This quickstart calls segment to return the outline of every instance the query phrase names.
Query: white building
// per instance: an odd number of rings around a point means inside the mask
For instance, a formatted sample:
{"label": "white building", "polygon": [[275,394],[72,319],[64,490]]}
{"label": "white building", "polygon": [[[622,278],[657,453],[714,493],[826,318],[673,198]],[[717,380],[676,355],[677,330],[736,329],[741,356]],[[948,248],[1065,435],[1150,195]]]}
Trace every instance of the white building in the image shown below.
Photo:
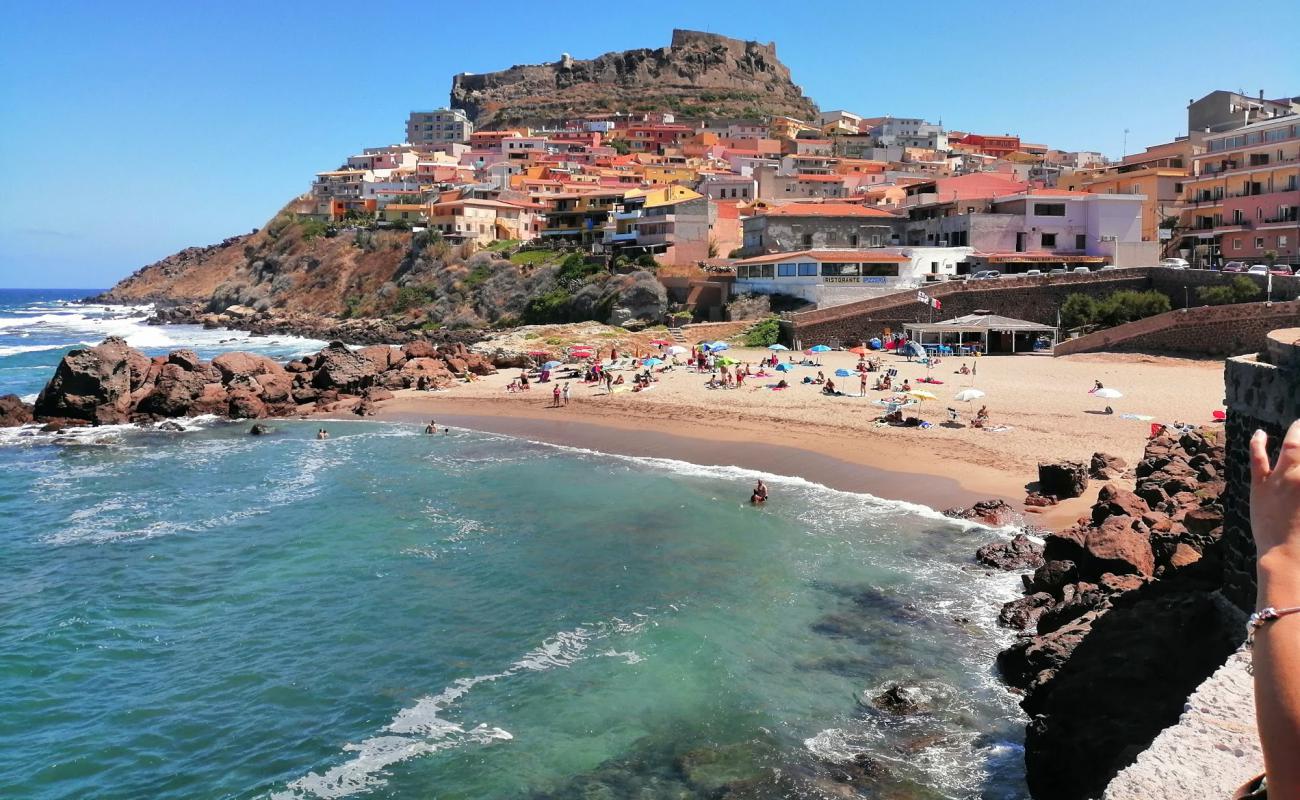
{"label": "white building", "polygon": [[918,287],[956,274],[956,264],[971,254],[971,248],[920,248],[898,249],[847,249],[807,250],[771,254],[740,260],[735,263],[736,277],[732,290],[734,294],[779,294],[795,296],[823,307],[833,306]]}

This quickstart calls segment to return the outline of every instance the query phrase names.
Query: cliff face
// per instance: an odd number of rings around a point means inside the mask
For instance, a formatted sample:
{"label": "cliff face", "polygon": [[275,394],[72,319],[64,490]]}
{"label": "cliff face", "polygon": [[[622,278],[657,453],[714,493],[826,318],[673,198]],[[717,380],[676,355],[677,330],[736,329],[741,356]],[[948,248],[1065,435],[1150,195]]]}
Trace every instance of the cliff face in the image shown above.
{"label": "cliff face", "polygon": [[781,115],[805,119],[816,115],[816,107],[791,80],[789,69],[776,58],[775,45],[741,40],[701,32],[675,30],[669,48],[641,49],[608,53],[591,60],[575,60],[565,56],[551,64],[514,66],[507,70],[484,74],[460,74],[453,77],[451,105],[467,110],[479,127],[490,128],[526,123],[547,123],[578,115],[622,111],[672,111],[688,117],[747,117]]}

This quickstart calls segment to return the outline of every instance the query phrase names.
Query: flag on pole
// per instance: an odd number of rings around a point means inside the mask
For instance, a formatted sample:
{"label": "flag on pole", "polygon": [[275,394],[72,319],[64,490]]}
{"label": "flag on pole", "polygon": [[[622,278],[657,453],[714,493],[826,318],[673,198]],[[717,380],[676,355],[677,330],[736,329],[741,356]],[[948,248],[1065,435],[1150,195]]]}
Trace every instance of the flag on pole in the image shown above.
{"label": "flag on pole", "polygon": [[923,291],[917,291],[917,298],[918,302],[925,303],[935,309],[941,309],[942,305],[940,300],[931,297]]}

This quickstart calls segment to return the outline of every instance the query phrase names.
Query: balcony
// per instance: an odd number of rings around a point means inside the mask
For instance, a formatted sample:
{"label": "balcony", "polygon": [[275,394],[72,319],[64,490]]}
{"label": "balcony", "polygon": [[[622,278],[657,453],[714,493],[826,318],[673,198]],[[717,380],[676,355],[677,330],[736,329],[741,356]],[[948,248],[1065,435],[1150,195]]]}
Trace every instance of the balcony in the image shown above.
{"label": "balcony", "polygon": [[627,211],[617,212],[614,215],[614,219],[619,220],[627,220],[638,219],[643,215],[643,211],[640,209]]}

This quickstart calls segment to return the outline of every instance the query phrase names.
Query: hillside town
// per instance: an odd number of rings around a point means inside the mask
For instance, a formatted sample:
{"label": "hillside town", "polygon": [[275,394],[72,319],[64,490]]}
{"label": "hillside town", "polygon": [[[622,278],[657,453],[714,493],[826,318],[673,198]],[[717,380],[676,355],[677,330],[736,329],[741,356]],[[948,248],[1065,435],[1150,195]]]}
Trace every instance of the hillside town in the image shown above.
{"label": "hillside town", "polygon": [[294,210],[322,221],[430,231],[455,244],[556,248],[655,265],[661,277],[711,274],[732,277],[734,293],[786,295],[823,307],[956,278],[1073,272],[1156,265],[1289,275],[1300,259],[1300,99],[1215,91],[1187,104],[1186,134],[1110,160],[1099,151],[1065,151],[1011,134],[961,130],[923,119],[828,111],[806,120],[791,118],[684,119],[671,113],[614,112],[563,120],[547,126],[477,131],[469,114],[456,108],[411,112],[402,143],[366,148],[333,170],[321,172]]}

